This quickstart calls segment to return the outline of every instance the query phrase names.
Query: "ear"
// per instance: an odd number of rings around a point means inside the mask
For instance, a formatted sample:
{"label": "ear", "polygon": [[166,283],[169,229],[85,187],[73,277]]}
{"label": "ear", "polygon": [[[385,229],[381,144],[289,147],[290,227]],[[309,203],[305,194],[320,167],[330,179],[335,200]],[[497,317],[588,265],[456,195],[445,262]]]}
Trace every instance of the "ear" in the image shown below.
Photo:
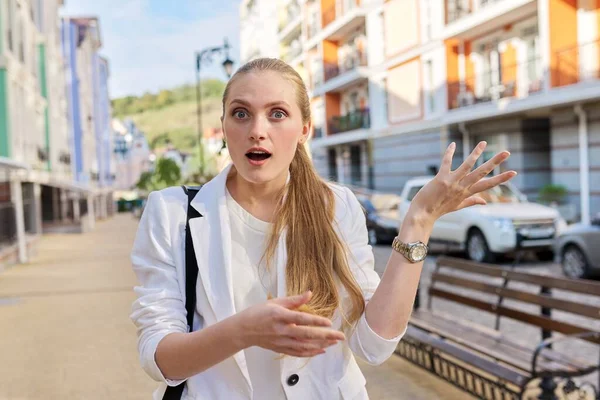
{"label": "ear", "polygon": [[303,129],[301,137],[299,138],[299,142],[300,144],[304,144],[308,139],[311,132],[311,129],[312,123],[310,120],[308,123],[303,126]]}

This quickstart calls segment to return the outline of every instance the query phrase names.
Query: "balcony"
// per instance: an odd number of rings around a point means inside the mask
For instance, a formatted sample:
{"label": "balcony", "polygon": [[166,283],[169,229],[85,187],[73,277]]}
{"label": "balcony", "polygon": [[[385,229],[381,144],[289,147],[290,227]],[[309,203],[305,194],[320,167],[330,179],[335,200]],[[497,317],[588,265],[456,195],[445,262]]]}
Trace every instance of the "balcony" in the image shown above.
{"label": "balcony", "polygon": [[553,67],[552,69],[551,82],[553,87],[570,85],[582,82],[600,78],[600,39],[558,51],[553,58],[552,63]]}
{"label": "balcony", "polygon": [[295,46],[291,46],[284,48],[282,48],[281,55],[281,59],[287,63],[290,64],[295,64],[295,63],[298,58],[302,53],[302,48],[299,44]]}
{"label": "balcony", "polygon": [[544,80],[543,73],[541,69],[541,60],[538,56],[526,62],[509,66],[504,66],[500,69],[487,70],[481,73],[466,77],[464,82],[454,82],[448,83],[449,108],[452,109],[460,108],[482,103],[487,103],[501,99],[514,97],[523,98],[539,92],[544,88]]}
{"label": "balcony", "polygon": [[363,109],[348,113],[345,115],[333,117],[328,120],[328,131],[330,135],[340,133],[361,129],[366,129],[370,128],[370,120],[369,109]]}
{"label": "balcony", "polygon": [[471,39],[494,30],[499,30],[507,25],[519,20],[525,15],[534,14],[537,12],[537,5],[536,0],[446,0],[446,25],[443,32],[443,38],[454,38]]}
{"label": "balcony", "polygon": [[299,35],[301,31],[302,13],[301,7],[298,1],[294,0],[287,4],[284,11],[282,12],[278,27],[279,41],[282,42],[288,42],[295,36]]}
{"label": "balcony", "polygon": [[355,50],[348,56],[343,59],[337,64],[325,63],[325,80],[326,82],[346,72],[351,71],[359,67],[363,66],[367,66],[367,58],[365,53],[361,51]]}
{"label": "balcony", "polygon": [[308,33],[309,40],[307,45],[310,49],[320,41],[327,39],[333,41],[341,41],[353,32],[360,27],[365,25],[366,16],[366,12],[364,8],[357,4],[356,0],[346,0],[341,2],[342,6],[337,8],[335,4],[324,10],[320,18],[311,18],[309,22]]}

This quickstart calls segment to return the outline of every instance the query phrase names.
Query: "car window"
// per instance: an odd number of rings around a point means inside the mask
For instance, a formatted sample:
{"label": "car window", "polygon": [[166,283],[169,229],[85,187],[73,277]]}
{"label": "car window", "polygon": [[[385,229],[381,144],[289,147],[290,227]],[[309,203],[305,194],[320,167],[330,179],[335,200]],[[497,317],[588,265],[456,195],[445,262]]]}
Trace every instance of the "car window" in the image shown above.
{"label": "car window", "polygon": [[501,184],[501,185],[494,187],[478,194],[483,199],[488,203],[519,203],[520,201],[518,194],[513,191],[506,185]]}
{"label": "car window", "polygon": [[410,189],[407,196],[407,200],[410,201],[415,197],[418,192],[423,186],[415,186]]}

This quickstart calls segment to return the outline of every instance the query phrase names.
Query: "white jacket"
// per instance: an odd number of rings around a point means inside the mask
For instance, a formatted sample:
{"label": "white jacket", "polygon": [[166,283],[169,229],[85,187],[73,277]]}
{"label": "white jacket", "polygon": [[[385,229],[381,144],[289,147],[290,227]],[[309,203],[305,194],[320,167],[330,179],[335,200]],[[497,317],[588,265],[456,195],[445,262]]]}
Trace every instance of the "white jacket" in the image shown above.
{"label": "white jacket", "polygon": [[[185,301],[185,230],[187,198],[180,186],[150,193],[138,230],[131,256],[134,270],[140,283],[135,289],[139,298],[133,303],[131,318],[138,329],[138,348],[142,367],[152,378],[163,384],[154,392],[154,399],[161,399],[167,385],[178,385],[181,381],[166,380],[155,362],[155,353],[160,340],[172,332],[187,332]],[[283,386],[288,400],[325,399],[368,399],[364,377],[357,364],[353,353],[373,365],[381,364],[392,355],[402,335],[392,339],[383,339],[369,327],[364,314],[346,341],[327,348],[326,353],[309,359],[288,356],[281,359],[281,376],[276,377]],[[194,331],[218,322],[236,313],[232,290],[231,263],[231,236],[225,189],[229,166],[214,179],[205,185],[194,198],[192,205],[203,217],[191,219],[190,224],[199,271],[197,285],[197,304],[194,319]],[[379,276],[374,270],[374,259],[372,249],[368,244],[365,217],[357,199],[347,188],[331,185],[336,197],[336,216],[337,230],[350,249],[349,262],[356,279],[362,289],[367,302],[379,284]],[[252,388],[243,351],[199,374],[189,378],[182,398],[187,400],[240,399],[253,399]],[[273,266],[277,268],[278,294],[285,294],[285,271],[286,259],[285,238],[282,234]],[[348,308],[351,301],[340,287],[343,304]],[[339,329],[342,323],[338,312],[333,320],[333,327]]]}

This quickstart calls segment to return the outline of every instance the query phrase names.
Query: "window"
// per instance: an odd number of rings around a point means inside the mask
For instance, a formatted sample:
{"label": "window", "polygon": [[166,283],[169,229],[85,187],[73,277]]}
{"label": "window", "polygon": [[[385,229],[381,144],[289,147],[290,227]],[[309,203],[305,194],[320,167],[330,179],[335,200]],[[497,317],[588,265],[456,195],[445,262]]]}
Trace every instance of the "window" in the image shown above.
{"label": "window", "polygon": [[7,33],[8,47],[11,52],[15,51],[14,50],[14,23],[15,17],[14,15],[15,11],[14,4],[14,0],[8,0],[8,26]]}
{"label": "window", "polygon": [[428,101],[427,99],[428,104],[429,112],[434,114],[436,109],[435,98],[434,78],[433,75],[433,64],[432,60],[427,60],[425,64],[425,71],[427,82],[427,95]]}
{"label": "window", "polygon": [[329,175],[329,179],[333,181],[337,181],[338,179],[337,162],[337,153],[335,148],[330,148],[328,151],[328,155]]}
{"label": "window", "polygon": [[425,11],[425,40],[427,41],[431,40],[432,36],[432,22],[431,7],[431,3],[430,5],[431,0],[423,0]]}
{"label": "window", "polygon": [[408,201],[412,201],[412,200],[420,190],[423,186],[416,186],[412,188],[411,188],[408,193],[407,198]]}
{"label": "window", "polygon": [[350,146],[350,157],[351,179],[351,184],[357,186],[361,184],[362,180],[361,157],[361,147],[357,145]]}

